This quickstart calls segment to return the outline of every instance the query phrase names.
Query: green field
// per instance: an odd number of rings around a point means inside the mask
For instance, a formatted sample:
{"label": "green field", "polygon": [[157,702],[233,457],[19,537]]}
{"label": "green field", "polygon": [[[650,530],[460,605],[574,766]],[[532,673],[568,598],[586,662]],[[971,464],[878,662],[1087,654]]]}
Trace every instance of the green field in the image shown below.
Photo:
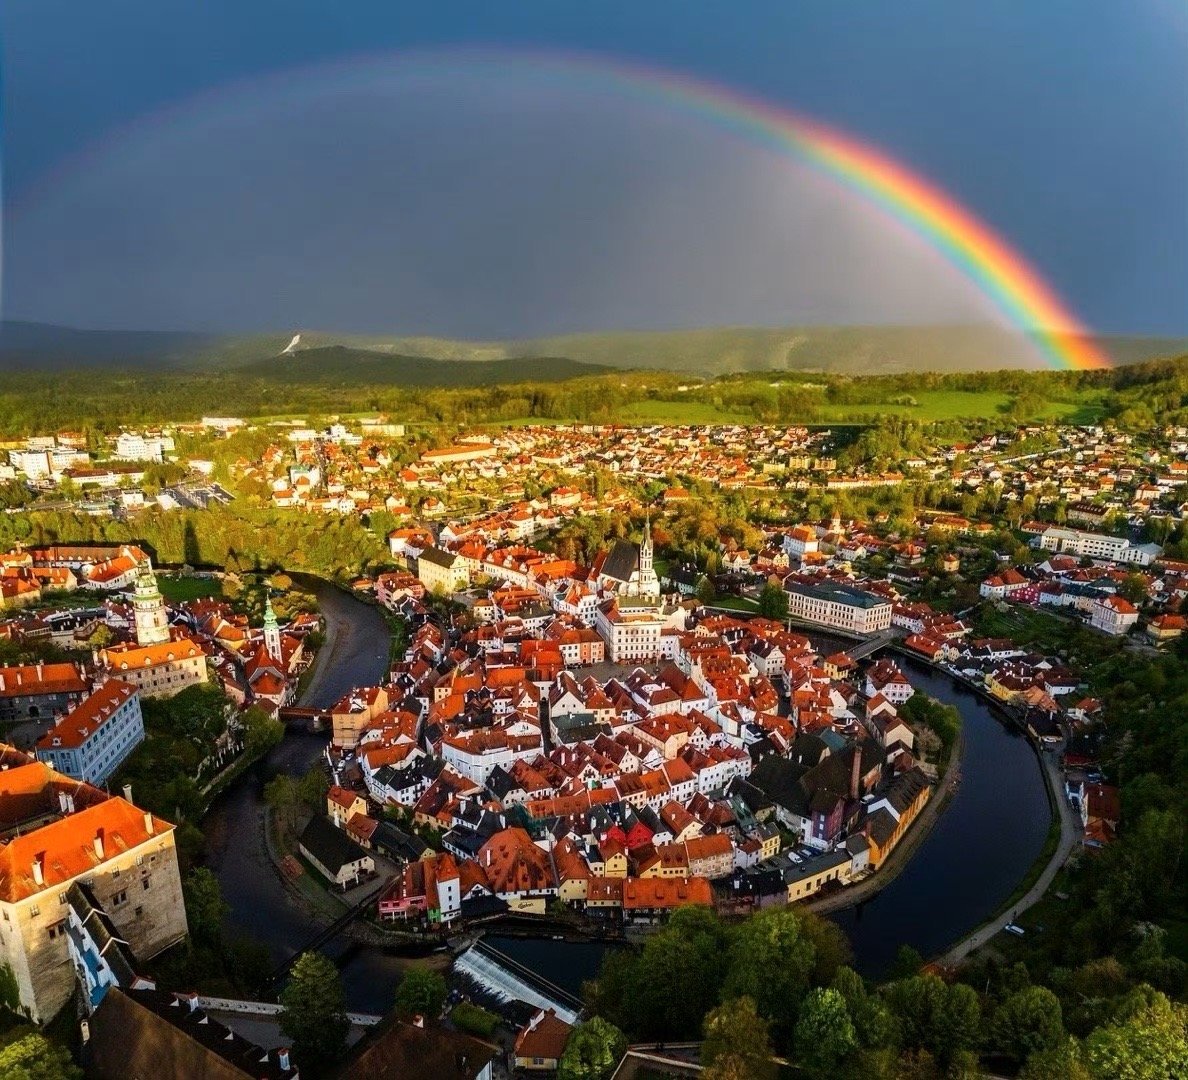
{"label": "green field", "polygon": [[219,579],[190,577],[177,577],[158,575],[158,584],[161,592],[168,601],[176,603],[200,599],[222,596],[222,585]]}
{"label": "green field", "polygon": [[[836,422],[848,419],[874,419],[881,415],[896,415],[928,421],[981,418],[1000,419],[1007,415],[1012,395],[999,391],[973,391],[937,390],[919,392],[912,395],[917,405],[882,403],[843,405],[826,404],[819,409],[822,422]],[[1048,401],[1036,416],[1029,419],[1059,420],[1076,423],[1091,423],[1100,417],[1101,409],[1099,398],[1094,395],[1083,395],[1081,400],[1074,402]]]}
{"label": "green field", "polygon": [[622,411],[621,418],[625,421],[635,423],[661,423],[709,425],[718,424],[756,424],[756,417],[748,410],[742,410],[721,408],[709,403],[691,400],[668,401],[647,399],[633,403]]}

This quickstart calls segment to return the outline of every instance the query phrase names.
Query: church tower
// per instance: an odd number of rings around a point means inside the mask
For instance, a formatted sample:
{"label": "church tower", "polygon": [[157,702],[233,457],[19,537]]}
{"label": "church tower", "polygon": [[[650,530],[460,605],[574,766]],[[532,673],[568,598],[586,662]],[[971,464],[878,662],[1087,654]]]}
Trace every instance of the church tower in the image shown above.
{"label": "church tower", "polygon": [[171,640],[165,601],[158,587],[150,560],[146,559],[139,570],[132,601],[133,606],[136,640],[139,645],[145,646],[163,643]]}
{"label": "church tower", "polygon": [[644,598],[659,598],[660,590],[659,582],[654,569],[653,558],[654,553],[649,514],[645,521],[645,529],[639,549],[638,566],[634,582],[636,594]]}
{"label": "church tower", "polygon": [[646,517],[644,534],[640,548],[639,563],[639,568],[641,579],[647,574],[653,574],[653,544],[650,523],[650,514]]}
{"label": "church tower", "polygon": [[269,595],[266,600],[266,604],[263,627],[266,650],[271,659],[279,663],[281,659],[281,638],[279,625]]}

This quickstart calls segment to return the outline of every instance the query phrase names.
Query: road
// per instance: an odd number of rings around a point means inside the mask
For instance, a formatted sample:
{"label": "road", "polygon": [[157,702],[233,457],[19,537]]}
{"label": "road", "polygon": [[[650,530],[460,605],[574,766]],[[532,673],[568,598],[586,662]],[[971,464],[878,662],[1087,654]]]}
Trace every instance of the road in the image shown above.
{"label": "road", "polygon": [[1046,893],[1058,873],[1072,854],[1080,845],[1083,833],[1082,823],[1071,807],[1063,789],[1063,777],[1056,763],[1057,754],[1040,752],[1040,760],[1060,817],[1061,835],[1057,849],[1039,877],[1023,897],[1013,904],[1008,912],[998,916],[961,940],[937,959],[944,966],[954,966],[964,960],[970,953],[984,945],[1002,931],[1006,922],[1015,921],[1019,915],[1039,901]]}

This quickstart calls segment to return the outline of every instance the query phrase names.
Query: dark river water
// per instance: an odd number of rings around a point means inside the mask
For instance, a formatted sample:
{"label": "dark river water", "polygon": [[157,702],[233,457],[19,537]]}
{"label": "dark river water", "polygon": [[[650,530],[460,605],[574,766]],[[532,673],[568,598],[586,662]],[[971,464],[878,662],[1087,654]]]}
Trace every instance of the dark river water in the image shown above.
{"label": "dark river water", "polygon": [[[908,658],[899,660],[916,687],[960,710],[965,738],[961,785],[930,833],[895,880],[867,903],[832,916],[851,938],[858,970],[875,977],[886,971],[900,945],[910,944],[926,956],[939,952],[987,919],[1014,889],[1042,849],[1051,818],[1040,764],[1026,739],[1002,723],[981,698],[946,675]],[[282,770],[299,775],[308,769],[325,745],[325,738],[293,731],[261,764],[230,787],[214,805],[203,824],[208,841],[207,863],[217,873],[230,911],[228,927],[265,943],[279,964],[318,930],[281,882],[264,849],[261,826],[264,782]],[[313,585],[328,623],[339,626],[332,652],[325,658],[302,704],[328,706],[354,687],[375,684],[386,673],[389,633],[379,612],[332,585],[318,581]],[[351,1009],[385,1013],[400,978],[401,963],[394,955],[339,939],[323,949],[340,964]],[[573,993],[596,972],[604,945],[513,937],[492,937],[489,941],[509,956]]]}

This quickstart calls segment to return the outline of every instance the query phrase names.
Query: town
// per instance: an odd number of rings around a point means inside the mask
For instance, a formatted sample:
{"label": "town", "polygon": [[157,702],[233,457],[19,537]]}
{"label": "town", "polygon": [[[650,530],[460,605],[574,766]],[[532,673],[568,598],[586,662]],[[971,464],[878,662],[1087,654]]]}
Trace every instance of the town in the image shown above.
{"label": "town", "polygon": [[[530,427],[456,436],[434,446],[383,417],[318,426],[211,417],[196,425],[122,434],[102,448],[67,432],[10,449],[7,482],[23,511],[43,506],[121,524],[127,541],[31,535],[0,556],[0,635],[24,661],[0,666],[8,799],[37,799],[38,810],[14,801],[5,858],[18,859],[16,836],[32,852],[7,872],[19,933],[2,939],[24,1015],[47,1020],[79,989],[98,1022],[109,987],[143,1003],[143,1023],[169,1014],[146,966],[187,935],[173,824],[138,805],[125,775],[147,737],[144,710],[211,693],[215,718],[194,779],[211,791],[281,739],[284,727],[325,733],[314,793],[297,812],[276,810],[276,874],[309,879],[393,941],[456,943],[455,977],[485,1000],[530,1004],[512,1056],[523,1074],[554,1069],[582,1011],[571,996],[525,975],[481,941],[487,928],[538,919],[542,933],[636,940],[688,907],[736,919],[784,905],[826,910],[878,891],[911,854],[962,780],[957,712],[917,689],[912,672],[930,669],[979,694],[1037,747],[1078,851],[1102,851],[1118,836],[1122,798],[1102,772],[1103,708],[1075,660],[1035,635],[1036,619],[1122,642],[1137,657],[1156,655],[1184,632],[1188,566],[1162,548],[1188,505],[1188,430],[1141,441],[1105,428],[1024,427],[967,444],[916,451],[881,470],[839,470],[836,434],[802,428]],[[280,567],[157,565],[136,525],[148,515],[220,514],[242,502],[383,527],[370,568],[342,584],[387,619],[394,639],[382,677],[317,707],[302,700],[328,630],[310,594]],[[780,521],[773,508],[798,502],[811,513]],[[105,954],[104,935],[121,943],[119,957]],[[405,1024],[390,1038],[426,1038]],[[293,1075],[272,1050],[275,1076]],[[127,903],[130,876],[145,895]]]}

